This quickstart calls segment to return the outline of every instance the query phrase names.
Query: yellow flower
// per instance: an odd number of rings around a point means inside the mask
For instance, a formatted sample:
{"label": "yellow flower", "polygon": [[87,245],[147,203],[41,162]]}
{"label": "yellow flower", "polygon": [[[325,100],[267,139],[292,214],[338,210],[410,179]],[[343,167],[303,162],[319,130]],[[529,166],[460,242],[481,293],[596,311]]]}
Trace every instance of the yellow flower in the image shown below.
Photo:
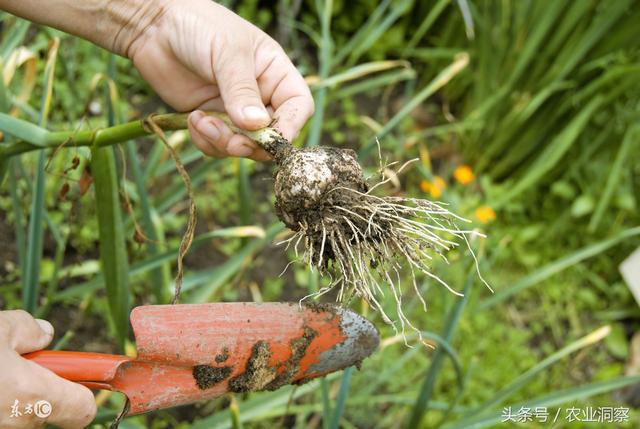
{"label": "yellow flower", "polygon": [[481,223],[486,224],[496,219],[496,213],[491,207],[487,206],[479,206],[475,211],[475,216]]}
{"label": "yellow flower", "polygon": [[442,190],[447,186],[443,179],[439,176],[434,176],[433,181],[428,181],[424,180],[420,182],[420,187],[423,192],[428,193],[434,198],[437,199],[442,195]]}
{"label": "yellow flower", "polygon": [[453,174],[456,181],[462,185],[466,185],[472,182],[475,178],[474,174],[471,168],[467,165],[462,165],[458,166],[455,170]]}

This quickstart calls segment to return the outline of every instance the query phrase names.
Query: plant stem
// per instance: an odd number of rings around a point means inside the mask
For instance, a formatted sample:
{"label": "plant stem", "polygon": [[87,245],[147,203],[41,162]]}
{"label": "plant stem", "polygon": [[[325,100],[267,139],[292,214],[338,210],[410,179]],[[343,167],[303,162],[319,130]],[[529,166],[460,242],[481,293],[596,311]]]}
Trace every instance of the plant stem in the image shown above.
{"label": "plant stem", "polygon": [[[47,132],[44,144],[38,145],[24,140],[0,146],[0,157],[9,157],[27,152],[49,148],[56,148],[63,145],[71,147],[84,146],[94,146],[103,147],[120,143],[154,133],[145,123],[152,120],[162,131],[170,131],[186,129],[188,113],[171,113],[169,114],[151,115],[146,118],[114,126],[80,131],[67,131]],[[245,135],[256,142],[271,155],[275,157],[283,149],[289,146],[289,142],[284,139],[275,129],[268,127],[251,131],[241,129],[234,125],[227,115],[219,112],[207,112],[208,115],[217,117],[225,122],[233,132]],[[11,133],[11,129],[3,131]]]}

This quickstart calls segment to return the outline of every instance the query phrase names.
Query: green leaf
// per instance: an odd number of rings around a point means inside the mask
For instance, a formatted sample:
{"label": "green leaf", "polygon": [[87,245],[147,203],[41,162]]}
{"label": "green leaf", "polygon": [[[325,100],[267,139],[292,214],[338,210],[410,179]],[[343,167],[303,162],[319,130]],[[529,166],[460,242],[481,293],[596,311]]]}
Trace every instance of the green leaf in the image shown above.
{"label": "green leaf", "polygon": [[562,198],[566,200],[571,200],[575,197],[576,191],[572,185],[566,181],[560,180],[562,181],[557,181],[552,184],[551,189],[551,193]]}
{"label": "green leaf", "polygon": [[[424,102],[427,98],[446,85],[452,79],[457,75],[468,65],[469,57],[466,53],[460,53],[453,62],[443,70],[429,83],[410,100],[392,117],[376,135],[377,139],[382,139],[416,108],[420,104]],[[373,138],[367,145],[360,150],[360,156],[366,156],[376,145],[376,139]]]}
{"label": "green leaf", "polygon": [[629,344],[625,330],[622,324],[613,324],[611,335],[608,336],[605,341],[605,344],[610,353],[617,359],[626,360],[629,355]]}
{"label": "green leaf", "polygon": [[33,313],[36,311],[39,292],[39,279],[43,248],[44,224],[44,199],[45,185],[44,181],[45,171],[45,154],[42,150],[38,155],[37,168],[36,172],[35,187],[32,198],[28,228],[27,239],[27,251],[23,275],[23,306],[26,311]]}
{"label": "green leaf", "polygon": [[334,408],[330,425],[330,429],[339,429],[340,425],[340,421],[346,404],[346,401],[349,395],[349,390],[350,382],[353,371],[353,367],[347,367],[343,372],[340,388],[338,395],[336,399],[336,403]]}
{"label": "green leaf", "polygon": [[105,283],[111,319],[116,329],[119,345],[123,349],[125,341],[128,337],[129,328],[130,294],[128,280],[128,260],[118,187],[115,157],[113,148],[104,148],[92,147],[91,167],[96,199],[96,210],[98,221],[100,256]]}
{"label": "green leaf", "polygon": [[348,98],[360,93],[367,91],[372,91],[382,87],[386,87],[402,81],[411,80],[416,79],[416,72],[412,69],[402,69],[384,73],[349,85],[346,85],[342,88],[337,90],[332,96],[336,99]]}
{"label": "green leaf", "polygon": [[7,175],[9,168],[9,160],[7,157],[0,154],[0,185],[1,187],[4,181],[4,180]]}
{"label": "green leaf", "polygon": [[[162,213],[166,211],[183,199],[187,192],[186,188],[180,176],[175,173],[171,178],[171,183],[165,188],[167,190],[153,200],[153,205],[158,212]],[[209,158],[205,160],[196,167],[189,171],[190,179],[194,189],[206,180],[212,168],[216,168],[221,162],[221,160]]]}
{"label": "green leaf", "polygon": [[32,22],[22,19],[16,18],[16,22],[12,25],[6,26],[6,34],[3,35],[2,42],[0,46],[0,58],[6,59],[15,48],[22,43]]}
{"label": "green leaf", "polygon": [[[318,56],[319,66],[319,78],[322,80],[327,79],[330,73],[332,64],[334,46],[331,34],[331,21],[333,6],[333,0],[324,0],[321,7],[319,0],[315,2],[320,16],[322,37]],[[321,136],[327,97],[327,88],[321,88],[315,92],[315,111],[311,121],[309,134],[307,141],[307,146],[316,146],[320,144]]]}
{"label": "green leaf", "polygon": [[614,162],[609,171],[605,187],[599,199],[597,207],[589,223],[588,228],[589,232],[594,232],[600,223],[605,211],[608,206],[621,177],[624,164],[633,160],[628,158],[632,148],[640,145],[640,127],[637,123],[627,131],[618,151]]}
{"label": "green leaf", "polygon": [[232,429],[243,429],[243,425],[241,419],[241,413],[236,398],[232,394],[231,399],[231,403],[228,408],[229,408],[231,419]]}
{"label": "green leaf", "polygon": [[12,160],[8,160],[9,178],[9,190],[11,197],[12,209],[15,225],[15,235],[18,254],[18,263],[21,270],[24,270],[27,251],[24,225],[25,217],[20,198],[18,194],[18,169],[16,164],[20,162],[19,158]]}
{"label": "green leaf", "polygon": [[[110,316],[116,331],[119,347],[123,351],[129,332],[130,292],[128,279],[129,273],[129,265],[125,234],[125,227],[123,223],[115,154],[115,148],[100,148],[97,142],[91,147],[91,169],[96,199],[96,210],[98,221],[99,243],[101,266],[106,288],[107,298]],[[94,87],[101,82],[105,83],[105,98],[107,107],[109,127],[115,125],[118,120],[117,105],[118,93],[112,79],[107,77],[100,77],[94,80]],[[114,56],[110,55],[110,73],[113,65]]]}
{"label": "green leaf", "polygon": [[586,195],[582,195],[573,201],[570,212],[574,218],[578,218],[586,215],[592,212],[595,206],[595,202],[592,196],[587,194]]}
{"label": "green leaf", "polygon": [[627,14],[631,4],[630,0],[618,0],[607,3],[606,11],[595,15],[590,26],[581,36],[577,43],[573,44],[567,44],[566,55],[562,55],[564,51],[558,56],[552,64],[554,65],[549,74],[555,80],[562,80],[572,72],[580,61],[586,56],[590,49],[600,40],[607,37],[611,29],[619,19]]}
{"label": "green leaf", "polygon": [[540,46],[544,39],[549,33],[554,31],[553,25],[561,14],[566,5],[564,2],[552,2],[544,6],[544,11],[543,18],[536,21],[537,25],[531,26],[531,34],[526,38],[526,42],[524,48],[519,53],[517,57],[517,62],[510,74],[508,83],[505,86],[511,88],[527,69],[536,58],[536,54],[540,53]]}
{"label": "green leaf", "polygon": [[[127,165],[130,167],[131,175],[134,181],[139,203],[139,208],[141,215],[141,223],[144,233],[149,240],[144,243],[147,250],[147,254],[151,257],[157,256],[160,252],[159,237],[153,218],[154,207],[153,207],[145,185],[143,171],[142,173],[141,163],[136,150],[136,143],[132,141],[126,142]],[[170,281],[168,276],[169,272],[168,263],[150,270],[148,277],[155,297],[156,304],[165,304],[168,300],[168,286]]]}
{"label": "green leaf", "polygon": [[324,429],[329,429],[329,426],[333,412],[330,401],[329,384],[326,377],[322,377],[320,381],[321,391],[323,410],[323,416],[322,421]]}
{"label": "green leaf", "polygon": [[15,137],[20,140],[23,140],[37,146],[44,147],[46,143],[49,132],[44,128],[23,120],[14,117],[4,113],[0,113],[0,130]]}
{"label": "green leaf", "polygon": [[604,99],[602,96],[596,96],[574,118],[553,140],[537,157],[535,162],[526,171],[523,177],[508,189],[498,200],[494,202],[493,206],[498,207],[503,205],[534,185],[540,180],[556,165],[569,149],[583,131],[591,117],[603,103]]}
{"label": "green leaf", "polygon": [[253,255],[271,242],[277,233],[283,229],[283,225],[279,222],[272,225],[267,229],[265,237],[251,241],[247,244],[224,263],[209,270],[206,270],[198,275],[196,281],[193,280],[194,275],[186,277],[184,281],[183,290],[185,292],[195,289],[195,291],[187,295],[185,300],[190,303],[199,303],[208,302],[213,294],[239,271]]}
{"label": "green leaf", "polygon": [[[23,305],[25,310],[31,313],[36,311],[38,302],[40,269],[43,251],[44,233],[45,189],[45,166],[46,156],[45,151],[41,150],[38,155],[35,182],[32,199],[28,229],[25,264],[23,268]],[[59,43],[59,39],[52,39],[44,72],[44,88],[41,103],[39,123],[42,127],[46,126],[52,96],[54,75]]]}
{"label": "green leaf", "polygon": [[640,235],[640,227],[635,227],[626,230],[612,238],[595,243],[584,247],[541,268],[522,278],[509,288],[501,290],[491,297],[483,301],[478,307],[478,311],[485,310],[515,294],[540,282],[586,259],[590,258],[599,254],[627,239],[635,236]]}
{"label": "green leaf", "polygon": [[239,202],[240,206],[239,211],[241,221],[245,225],[253,224],[253,200],[250,179],[247,164],[249,161],[246,159],[238,159],[236,162],[237,170],[238,190]]}
{"label": "green leaf", "polygon": [[[236,237],[243,238],[252,237],[263,238],[266,236],[265,232],[262,228],[254,226],[247,226],[243,227],[234,227],[221,229],[212,231],[202,234],[194,239],[191,248],[192,250],[207,242],[213,238]],[[178,255],[178,249],[175,248],[131,265],[129,272],[129,283],[137,276],[143,275],[176,259]],[[105,285],[104,277],[98,276],[88,282],[73,286],[59,292],[55,297],[55,301],[62,301],[94,292]],[[92,268],[85,270],[80,270],[76,275],[84,276],[92,272]],[[193,276],[186,277],[188,284]]]}
{"label": "green leaf", "polygon": [[343,63],[346,58],[355,50],[357,46],[362,44],[369,34],[373,32],[375,28],[379,26],[381,21],[384,17],[388,9],[391,4],[391,0],[382,0],[376,7],[367,20],[350,39],[346,44],[343,45],[331,59],[333,65],[337,65]]}
{"label": "green leaf", "polygon": [[458,6],[461,12],[465,26],[466,35],[468,39],[473,40],[475,37],[475,32],[473,19],[469,5],[468,0],[457,0]]}
{"label": "green leaf", "polygon": [[417,30],[413,34],[411,39],[407,45],[405,49],[405,54],[413,49],[436,21],[443,11],[450,3],[451,0],[439,0],[435,5],[429,8],[429,12],[423,20]]}
{"label": "green leaf", "polygon": [[370,75],[395,68],[402,68],[402,70],[411,70],[410,65],[407,61],[393,60],[385,60],[365,63],[357,65],[346,70],[326,78],[314,82],[310,85],[312,89],[327,88],[333,88],[348,82],[366,77]]}
{"label": "green leaf", "polygon": [[406,13],[410,8],[414,0],[400,0],[391,3],[391,10],[383,16],[382,20],[363,33],[363,38],[357,42],[349,52],[348,64],[352,65],[380,39],[398,19]]}
{"label": "green leaf", "polygon": [[[426,374],[418,395],[411,411],[411,415],[407,427],[413,429],[418,428],[423,417],[428,409],[436,380],[444,362],[444,358],[448,351],[443,347],[438,347],[434,353],[431,364]],[[475,267],[467,279],[462,298],[458,299],[448,314],[443,330],[442,337],[443,343],[450,344],[456,330],[465,306],[469,298],[471,290],[476,274]]]}

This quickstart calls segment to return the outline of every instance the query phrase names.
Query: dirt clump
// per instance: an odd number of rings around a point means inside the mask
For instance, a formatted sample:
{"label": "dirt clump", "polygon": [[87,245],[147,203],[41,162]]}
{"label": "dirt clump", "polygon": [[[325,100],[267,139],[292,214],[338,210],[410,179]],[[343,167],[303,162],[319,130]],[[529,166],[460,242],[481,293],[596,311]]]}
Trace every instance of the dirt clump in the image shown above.
{"label": "dirt clump", "polygon": [[337,305],[329,303],[322,303],[309,301],[305,301],[301,304],[313,312],[318,314],[323,313],[327,313],[333,315],[335,315],[338,308]]}
{"label": "dirt clump", "polygon": [[314,330],[305,326],[303,336],[290,341],[291,351],[291,356],[280,368],[284,367],[284,369],[277,375],[275,379],[265,386],[264,390],[273,391],[287,384],[291,384],[298,373],[300,369],[300,363],[313,339],[317,337],[318,333]]}
{"label": "dirt clump", "polygon": [[215,356],[215,362],[220,364],[226,362],[229,357],[229,351],[227,347],[224,347],[221,353]]}
{"label": "dirt clump", "polygon": [[303,335],[290,341],[291,355],[285,362],[271,367],[269,363],[272,353],[268,343],[264,341],[260,341],[254,344],[251,355],[248,360],[245,372],[233,378],[229,382],[229,390],[238,393],[252,391],[264,390],[273,391],[285,385],[293,383],[295,377],[300,370],[300,362],[304,356],[311,342],[318,336],[318,332],[305,325]]}
{"label": "dirt clump", "polygon": [[254,345],[246,366],[245,372],[233,378],[229,382],[229,391],[237,393],[260,390],[275,378],[277,368],[273,368],[269,367],[269,362],[272,353],[269,344],[265,341],[257,341]]}
{"label": "dirt clump", "polygon": [[330,321],[336,317],[339,308],[336,304],[326,303],[320,303],[316,301],[305,301],[301,304],[306,308],[317,314],[325,313],[324,321]]}
{"label": "dirt clump", "polygon": [[216,367],[208,365],[197,365],[193,367],[193,376],[198,387],[202,390],[209,389],[229,377],[232,372],[232,366]]}

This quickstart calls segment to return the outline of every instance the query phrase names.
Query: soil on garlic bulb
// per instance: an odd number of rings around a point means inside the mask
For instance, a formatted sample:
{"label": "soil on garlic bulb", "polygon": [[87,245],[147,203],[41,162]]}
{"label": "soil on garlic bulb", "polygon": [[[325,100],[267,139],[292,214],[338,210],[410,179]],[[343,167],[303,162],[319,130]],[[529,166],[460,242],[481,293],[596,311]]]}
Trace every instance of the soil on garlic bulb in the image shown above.
{"label": "soil on garlic bulb", "polygon": [[355,151],[328,147],[312,148],[293,150],[289,156],[285,158],[279,166],[275,179],[276,210],[281,220],[290,228],[295,231],[299,230],[303,225],[317,225],[329,208],[338,205],[349,206],[353,204],[354,195],[347,192],[335,192],[336,188],[352,189],[361,192],[366,192],[368,187],[363,175],[362,169],[356,160]]}

